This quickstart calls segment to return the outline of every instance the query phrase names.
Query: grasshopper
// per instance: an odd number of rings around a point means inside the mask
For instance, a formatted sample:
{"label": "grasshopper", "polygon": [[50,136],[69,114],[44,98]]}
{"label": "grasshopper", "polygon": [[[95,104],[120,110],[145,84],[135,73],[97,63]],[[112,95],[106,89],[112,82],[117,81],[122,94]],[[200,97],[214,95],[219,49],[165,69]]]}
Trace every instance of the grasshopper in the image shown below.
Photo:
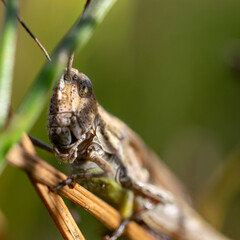
{"label": "grasshopper", "polygon": [[[76,69],[68,67],[64,72],[53,91],[50,103],[48,115],[47,124],[49,138],[53,145],[56,155],[65,163],[70,163],[73,174],[55,188],[57,190],[66,185],[71,186],[76,179],[86,188],[119,210],[124,220],[120,227],[115,231],[112,237],[107,239],[117,239],[122,233],[129,219],[136,219],[160,236],[163,233],[171,237],[182,236],[175,239],[225,239],[208,232],[205,224],[200,224],[197,215],[187,204],[188,198],[181,184],[165,165],[159,160],[155,153],[146,146],[142,139],[123,122],[109,113],[97,102],[90,79],[85,74],[81,73]],[[166,222],[168,222],[170,231],[163,231],[161,226]],[[205,235],[199,236],[198,232],[203,230]],[[191,230],[196,235],[191,235]]]}
{"label": "grasshopper", "polygon": [[[176,239],[203,240],[227,240],[227,238],[218,233],[199,217],[188,205],[189,199],[182,185],[171,172],[160,160],[153,151],[148,148],[139,136],[120,120],[107,112],[99,105],[94,94],[91,82],[87,76],[75,69],[71,68],[71,59],[67,68],[53,91],[49,108],[47,124],[49,139],[53,144],[56,155],[63,161],[71,164],[73,174],[64,181],[58,184],[55,189],[57,190],[65,185],[71,186],[75,180],[80,180],[82,185],[118,209],[124,219],[125,219],[109,240],[117,239],[123,232],[130,219],[137,220],[146,226],[150,232],[156,234],[157,239],[168,239],[166,236]],[[36,37],[32,33],[23,22],[21,18],[16,14],[17,19],[42,50],[47,58],[51,60],[47,52]],[[45,146],[44,142],[38,146]],[[5,0],[1,1],[7,6]],[[87,1],[85,8],[90,3]]]}

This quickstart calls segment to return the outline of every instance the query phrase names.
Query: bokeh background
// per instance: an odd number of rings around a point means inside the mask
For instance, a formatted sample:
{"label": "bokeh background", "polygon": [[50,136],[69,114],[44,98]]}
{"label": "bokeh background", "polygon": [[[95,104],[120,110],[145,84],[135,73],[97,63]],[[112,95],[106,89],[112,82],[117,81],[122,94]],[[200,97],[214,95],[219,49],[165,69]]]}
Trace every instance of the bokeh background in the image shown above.
{"label": "bokeh background", "polygon": [[[233,239],[240,239],[240,156],[239,152],[240,134],[240,5],[240,0],[172,0],[164,1],[150,0],[146,1],[122,0],[117,2],[104,21],[98,28],[84,50],[75,56],[74,66],[89,76],[93,83],[96,95],[99,101],[107,110],[120,118],[141,135],[147,144],[153,148],[184,183],[188,189],[194,201],[195,207],[219,229]],[[5,220],[4,225],[5,239],[21,240],[36,239],[62,239],[55,226],[24,172],[8,165],[0,178],[0,208]],[[76,0],[40,1],[21,0],[20,15],[50,53],[66,32],[78,17],[85,2]],[[16,108],[45,61],[43,54],[22,28],[18,25],[18,38],[12,100],[13,109]],[[102,239],[103,232],[101,224],[81,209],[81,229],[87,239]],[[48,143],[46,125],[47,105],[30,133]],[[65,166],[48,154],[39,151],[40,155],[50,163],[63,170]],[[0,4],[0,26],[1,28],[5,11],[4,6]]]}

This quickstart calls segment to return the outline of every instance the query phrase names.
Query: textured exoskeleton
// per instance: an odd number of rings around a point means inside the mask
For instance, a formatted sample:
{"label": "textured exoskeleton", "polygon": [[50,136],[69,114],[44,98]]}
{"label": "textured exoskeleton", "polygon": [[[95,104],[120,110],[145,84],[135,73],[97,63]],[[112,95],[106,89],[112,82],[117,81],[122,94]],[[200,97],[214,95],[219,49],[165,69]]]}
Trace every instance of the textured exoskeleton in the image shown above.
{"label": "textured exoskeleton", "polygon": [[[92,84],[87,76],[72,68],[70,72],[66,70],[53,91],[50,104],[47,125],[49,138],[53,145],[57,156],[63,161],[71,164],[74,174],[55,188],[58,189],[67,184],[71,184],[75,180],[80,180],[81,184],[110,203],[119,210],[124,218],[128,218],[135,214],[151,229],[161,234],[166,224],[161,227],[163,222],[169,222],[168,230],[163,233],[170,234],[174,233],[191,237],[185,239],[221,239],[208,234],[208,231],[204,231],[204,236],[199,237],[197,232],[205,228],[205,225],[199,225],[196,215],[187,205],[188,198],[181,184],[168,169],[148,147],[144,143],[139,136],[120,120],[105,111],[98,103],[94,94]],[[189,235],[188,229],[193,226],[190,224],[195,224],[196,232],[196,236]]]}

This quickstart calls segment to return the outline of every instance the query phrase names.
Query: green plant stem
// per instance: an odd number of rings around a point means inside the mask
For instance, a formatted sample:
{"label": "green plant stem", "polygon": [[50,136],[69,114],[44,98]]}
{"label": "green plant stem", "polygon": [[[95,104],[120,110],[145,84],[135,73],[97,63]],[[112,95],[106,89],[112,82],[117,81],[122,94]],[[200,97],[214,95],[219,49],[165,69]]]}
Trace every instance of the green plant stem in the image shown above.
{"label": "green plant stem", "polygon": [[13,144],[19,140],[23,131],[29,131],[39,116],[44,106],[44,104],[47,98],[48,91],[51,90],[52,86],[59,78],[66,64],[69,55],[74,51],[78,51],[82,49],[88,41],[92,35],[96,26],[101,22],[116,0],[94,0],[87,8],[80,19],[65,36],[56,48],[51,56],[52,61],[45,64],[26,95],[17,111],[16,115],[12,119],[8,129],[0,135],[0,160],[4,159],[6,154]]}
{"label": "green plant stem", "polygon": [[[0,49],[0,131],[3,129],[6,123],[8,115],[10,104],[13,73],[16,44],[17,34],[17,20],[15,16],[18,8],[18,0],[9,0],[6,12],[5,22],[4,22],[1,40]],[[0,158],[0,174],[4,168],[5,164],[4,165],[4,160]]]}
{"label": "green plant stem", "polygon": [[6,15],[2,33],[0,49],[0,129],[2,129],[7,119],[10,104],[11,96],[11,91],[12,79],[13,75],[14,59],[16,46],[17,30],[16,32],[17,24],[16,14],[18,7],[18,0],[9,0],[6,10]]}

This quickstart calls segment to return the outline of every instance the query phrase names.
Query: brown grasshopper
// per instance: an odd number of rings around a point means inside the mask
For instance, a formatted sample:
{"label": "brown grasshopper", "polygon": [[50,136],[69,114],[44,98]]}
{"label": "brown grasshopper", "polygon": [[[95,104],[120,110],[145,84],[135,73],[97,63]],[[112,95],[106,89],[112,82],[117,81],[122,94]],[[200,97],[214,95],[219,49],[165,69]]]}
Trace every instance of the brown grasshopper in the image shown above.
{"label": "brown grasshopper", "polygon": [[[79,180],[82,185],[118,209],[124,219],[129,219],[133,216],[138,216],[137,220],[142,222],[149,228],[160,235],[163,233],[171,237],[182,236],[175,239],[225,239],[211,233],[208,229],[191,209],[187,205],[188,198],[181,184],[168,169],[148,147],[144,143],[138,135],[119,119],[106,112],[96,100],[91,82],[88,77],[76,69],[68,68],[64,72],[59,81],[52,94],[49,110],[47,123],[49,139],[53,143],[56,154],[62,161],[70,163],[72,168],[75,173],[56,187],[56,191],[65,185],[71,185],[75,180]],[[116,231],[111,239],[116,239],[123,231],[124,227],[121,227]],[[167,221],[168,228],[164,233],[163,229]],[[127,226],[128,220],[125,220],[121,226]],[[201,236],[197,233],[200,231],[204,232]]]}
{"label": "brown grasshopper", "polygon": [[[62,76],[53,92],[49,109],[48,122],[48,133],[57,155],[62,161],[71,163],[74,174],[56,186],[56,190],[65,185],[71,185],[74,180],[80,180],[82,185],[111,204],[119,210],[125,220],[110,239],[115,239],[120,236],[131,217],[135,216],[134,220],[141,221],[150,231],[158,235],[158,239],[162,239],[163,234],[175,239],[203,240],[223,240],[227,239],[213,229],[206,223],[186,204],[189,200],[182,185],[168,169],[144,143],[139,136],[126,126],[122,121],[106,112],[98,103],[94,94],[91,82],[86,75],[80,73],[69,64],[68,68]],[[43,51],[46,56],[50,61],[48,53],[37,39],[22,21],[20,17],[16,15],[18,20]],[[5,0],[1,1],[6,5]]]}

